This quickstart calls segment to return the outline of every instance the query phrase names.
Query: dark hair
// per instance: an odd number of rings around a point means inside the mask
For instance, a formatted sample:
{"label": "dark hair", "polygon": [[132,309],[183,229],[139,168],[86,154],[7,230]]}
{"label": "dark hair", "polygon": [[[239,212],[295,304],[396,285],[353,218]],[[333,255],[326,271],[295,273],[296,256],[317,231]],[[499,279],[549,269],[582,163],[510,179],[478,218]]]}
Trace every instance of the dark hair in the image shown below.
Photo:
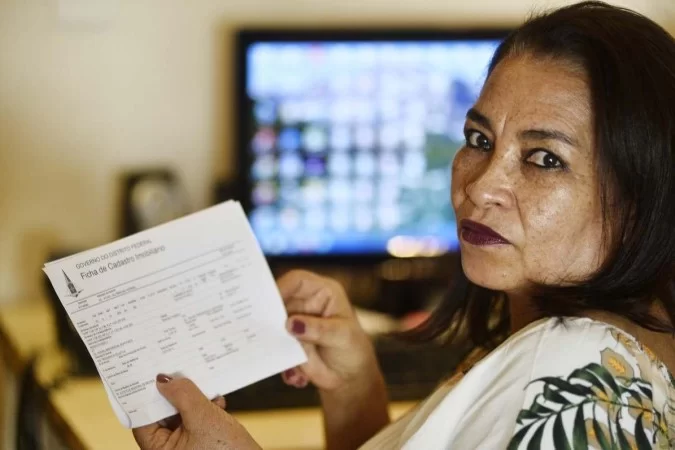
{"label": "dark hair", "polygon": [[[537,286],[534,291],[535,305],[545,317],[579,316],[590,310],[615,313],[653,331],[675,332],[675,70],[675,40],[662,28],[647,18],[630,10],[593,1],[576,4],[533,17],[509,35],[497,49],[489,66],[488,77],[504,59],[521,55],[557,60],[582,67],[590,83],[601,206],[604,219],[604,237],[609,252],[605,263],[585,281],[571,286]],[[428,321],[405,336],[417,340],[429,340],[442,335],[452,328],[449,339],[453,339],[460,328],[466,328],[475,345],[492,345],[508,331],[508,311],[503,294],[480,287],[467,280],[460,268],[455,276],[452,290]],[[671,321],[665,321],[650,314],[650,307],[659,300]],[[502,307],[496,326],[489,324],[496,307]]]}

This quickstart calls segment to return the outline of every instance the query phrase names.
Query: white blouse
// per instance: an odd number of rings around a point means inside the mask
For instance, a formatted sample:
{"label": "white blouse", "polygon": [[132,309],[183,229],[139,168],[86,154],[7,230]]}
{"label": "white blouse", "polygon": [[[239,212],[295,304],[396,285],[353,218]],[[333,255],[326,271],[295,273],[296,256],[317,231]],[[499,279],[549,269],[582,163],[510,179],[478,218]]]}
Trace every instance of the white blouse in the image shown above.
{"label": "white blouse", "polygon": [[648,449],[675,450],[675,380],[651,350],[626,333],[610,325],[587,318],[568,318],[562,324],[556,319],[545,319],[534,323],[512,336],[477,364],[464,376],[459,375],[443,385],[422,403],[365,444],[361,450],[386,449],[426,450],[445,449],[471,450],[526,449]]}

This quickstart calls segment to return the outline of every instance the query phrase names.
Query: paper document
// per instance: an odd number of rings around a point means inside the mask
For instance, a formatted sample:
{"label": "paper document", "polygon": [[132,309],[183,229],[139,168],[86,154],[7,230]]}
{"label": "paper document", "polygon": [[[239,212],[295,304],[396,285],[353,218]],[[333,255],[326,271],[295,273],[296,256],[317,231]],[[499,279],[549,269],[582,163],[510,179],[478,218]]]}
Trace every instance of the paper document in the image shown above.
{"label": "paper document", "polygon": [[305,362],[306,356],[300,344],[285,330],[286,312],[272,275],[240,205],[236,202],[227,202],[103,246],[46,264],[44,269],[60,300],[94,360],[116,415],[125,427],[143,426],[175,414],[175,410],[156,390],[155,378],[158,373],[190,377],[209,398],[228,393]]}

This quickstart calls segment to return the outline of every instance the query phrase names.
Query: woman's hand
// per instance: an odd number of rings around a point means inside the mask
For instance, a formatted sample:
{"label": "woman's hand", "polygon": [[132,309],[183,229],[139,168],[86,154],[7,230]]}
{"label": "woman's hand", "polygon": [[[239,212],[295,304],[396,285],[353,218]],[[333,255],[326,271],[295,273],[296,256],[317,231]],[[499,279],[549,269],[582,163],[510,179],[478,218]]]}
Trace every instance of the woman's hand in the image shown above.
{"label": "woman's hand", "polygon": [[337,281],[309,272],[296,270],[288,273],[278,280],[278,286],[289,316],[287,327],[290,332],[300,340],[308,357],[308,362],[303,365],[285,372],[282,377],[287,384],[303,388],[309,381],[322,391],[334,391],[377,375],[379,371],[371,341],[358,323],[349,300],[343,288]]}
{"label": "woman's hand", "polygon": [[286,383],[298,387],[305,387],[310,380],[319,390],[324,414],[324,423],[327,449],[354,449],[359,447],[385,426],[389,421],[387,392],[371,340],[359,324],[344,290],[337,281],[304,271],[293,271],[278,279],[278,286],[289,315],[287,329],[300,340],[308,357],[308,362],[296,368],[286,371],[282,376]]}
{"label": "woman's hand", "polygon": [[184,450],[207,449],[240,450],[260,450],[260,446],[256,443],[247,431],[230,415],[223,410],[224,404],[222,397],[214,402],[209,401],[194,383],[188,379],[182,378],[173,379],[160,374],[157,378],[157,387],[159,391],[178,411],[181,421],[177,423],[175,428],[163,426],[158,423],[137,428],[133,430],[134,437],[141,450]]}

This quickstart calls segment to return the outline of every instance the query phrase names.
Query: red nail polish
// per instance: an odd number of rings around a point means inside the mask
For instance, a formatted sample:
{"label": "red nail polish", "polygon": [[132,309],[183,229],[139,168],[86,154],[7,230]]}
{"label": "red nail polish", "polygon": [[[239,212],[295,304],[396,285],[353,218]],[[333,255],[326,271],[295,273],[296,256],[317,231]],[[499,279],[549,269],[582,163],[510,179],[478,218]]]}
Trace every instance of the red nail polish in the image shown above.
{"label": "red nail polish", "polygon": [[285,371],[285,374],[287,378],[291,378],[296,375],[295,369],[289,369]]}
{"label": "red nail polish", "polygon": [[167,383],[172,380],[172,377],[169,376],[164,374],[158,374],[156,378],[156,381],[160,383]]}
{"label": "red nail polish", "polygon": [[302,321],[294,320],[292,324],[292,330],[294,334],[301,335],[305,333],[305,325]]}

